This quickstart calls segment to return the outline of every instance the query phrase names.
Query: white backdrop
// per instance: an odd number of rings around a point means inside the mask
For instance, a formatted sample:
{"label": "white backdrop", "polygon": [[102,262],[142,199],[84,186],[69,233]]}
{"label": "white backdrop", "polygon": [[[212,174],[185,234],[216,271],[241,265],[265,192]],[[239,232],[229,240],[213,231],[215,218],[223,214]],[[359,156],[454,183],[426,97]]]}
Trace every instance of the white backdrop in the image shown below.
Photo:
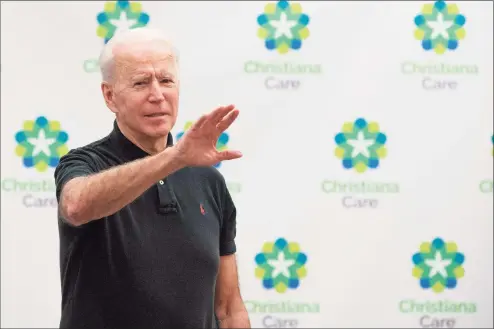
{"label": "white backdrop", "polygon": [[[221,164],[219,169],[227,179],[238,209],[238,260],[242,293],[250,313],[253,327],[493,327],[493,142],[493,25],[492,2],[468,2],[448,3],[443,15],[435,15],[434,2],[301,2],[302,11],[308,16],[308,34],[299,50],[280,53],[267,49],[258,34],[258,18],[269,2],[198,2],[141,2],[141,10],[150,17],[147,25],[167,30],[181,52],[182,89],[179,118],[173,133],[178,134],[187,122],[221,104],[234,103],[242,111],[237,123],[228,130],[228,147],[243,151],[243,159]],[[36,155],[34,162],[57,148],[43,149],[34,119],[41,117],[57,122],[68,137],[66,148],[78,147],[106,135],[112,127],[113,116],[105,106],[99,89],[100,77],[95,63],[104,42],[97,34],[97,16],[105,7],[105,2],[8,2],[1,4],[1,323],[2,327],[58,327],[60,312],[60,287],[58,237],[52,166],[40,171],[26,165],[21,155]],[[423,49],[414,21],[422,10],[428,22],[425,35],[463,36],[456,49],[440,54]],[[375,151],[376,129],[386,136],[385,153],[377,168],[361,172],[346,168],[335,153],[360,157],[382,155],[385,149]],[[259,275],[278,283],[283,277],[300,278],[298,288],[267,289]],[[455,33],[447,20],[461,24],[461,16],[454,17],[457,8],[466,20],[463,31]],[[346,134],[347,146],[337,151],[336,137],[342,130],[356,134]],[[265,251],[267,258],[285,256],[281,266],[255,255]],[[43,137],[56,138],[57,123],[51,123]],[[279,239],[285,239],[290,246],[282,250],[272,245]],[[369,124],[363,133],[356,133],[361,118]],[[288,20],[300,9],[293,2],[288,13]],[[30,138],[19,146],[16,135]],[[414,270],[414,260],[426,260]],[[443,29],[433,23],[445,19]],[[451,286],[438,292],[442,282]],[[107,10],[119,5],[111,1]],[[256,259],[262,263],[256,271]]]}

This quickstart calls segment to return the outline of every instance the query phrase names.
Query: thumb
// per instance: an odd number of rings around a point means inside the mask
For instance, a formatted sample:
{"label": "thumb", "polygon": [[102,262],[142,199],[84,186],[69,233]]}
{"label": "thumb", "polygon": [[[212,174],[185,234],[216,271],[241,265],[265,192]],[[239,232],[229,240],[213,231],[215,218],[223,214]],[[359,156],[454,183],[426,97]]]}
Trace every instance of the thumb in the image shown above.
{"label": "thumb", "polygon": [[239,158],[243,156],[243,155],[240,151],[232,150],[225,150],[218,153],[218,159],[219,157],[220,161],[231,160]]}

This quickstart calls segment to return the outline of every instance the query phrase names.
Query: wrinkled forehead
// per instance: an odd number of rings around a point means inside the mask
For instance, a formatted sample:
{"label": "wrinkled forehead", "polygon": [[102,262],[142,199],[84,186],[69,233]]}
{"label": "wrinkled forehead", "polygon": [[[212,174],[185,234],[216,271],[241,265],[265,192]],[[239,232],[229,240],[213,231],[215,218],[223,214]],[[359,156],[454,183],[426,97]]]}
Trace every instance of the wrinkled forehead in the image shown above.
{"label": "wrinkled forehead", "polygon": [[123,46],[115,47],[114,52],[115,73],[121,78],[127,78],[138,74],[141,75],[163,74],[176,76],[178,68],[172,49],[169,45],[162,43],[147,42],[130,46]]}

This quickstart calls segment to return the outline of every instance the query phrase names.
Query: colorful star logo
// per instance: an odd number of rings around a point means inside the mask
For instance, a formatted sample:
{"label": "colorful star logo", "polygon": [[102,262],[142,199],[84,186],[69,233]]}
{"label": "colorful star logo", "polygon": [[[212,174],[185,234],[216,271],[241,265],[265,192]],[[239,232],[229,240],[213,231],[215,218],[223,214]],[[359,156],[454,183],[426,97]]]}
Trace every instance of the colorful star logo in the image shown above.
{"label": "colorful star logo", "polygon": [[445,1],[437,1],[433,4],[424,4],[421,14],[417,15],[414,20],[417,29],[415,31],[415,38],[422,41],[422,48],[427,51],[433,50],[437,54],[443,54],[448,50],[452,51],[457,49],[460,40],[465,39],[465,30],[463,27],[466,21],[466,17],[459,13],[457,5],[453,3],[447,5]]}
{"label": "colorful star logo", "polygon": [[301,252],[299,244],[294,242],[288,243],[285,238],[280,238],[273,242],[265,242],[262,248],[262,252],[256,255],[255,260],[257,267],[255,271],[255,276],[261,280],[265,289],[274,289],[279,293],[283,293],[290,289],[297,289],[300,283],[300,279],[305,278],[307,274],[305,266],[307,261],[307,257],[305,253]]}
{"label": "colorful star logo", "polygon": [[270,3],[265,6],[264,13],[258,16],[257,21],[260,26],[258,30],[258,36],[265,41],[265,47],[269,50],[276,50],[281,54],[287,53],[291,50],[299,50],[302,45],[302,40],[309,38],[309,31],[307,27],[309,23],[309,16],[303,13],[301,5],[297,3],[290,4],[288,1],[280,1],[276,3]]}
{"label": "colorful star logo", "polygon": [[34,167],[37,171],[42,172],[46,171],[48,167],[56,167],[61,157],[69,152],[66,143],[68,139],[68,134],[62,130],[59,121],[50,121],[42,115],[33,121],[31,120],[24,122],[23,130],[16,133],[15,138],[18,144],[16,148],[16,154],[23,159],[23,163],[25,167],[30,168]]}
{"label": "colorful star logo", "polygon": [[142,12],[142,7],[139,2],[119,1],[114,1],[110,2],[105,2],[104,11],[97,15],[98,28],[97,29],[97,35],[104,39],[105,44],[116,34],[122,31],[146,26],[149,21],[149,14]]}
{"label": "colorful star logo", "polygon": [[348,122],[343,125],[342,131],[335,136],[335,141],[337,145],[335,152],[335,156],[342,160],[342,164],[345,169],[353,169],[359,173],[365,172],[368,168],[373,169],[378,168],[381,159],[387,156],[387,150],[384,145],[387,139],[386,135],[380,131],[379,124],[375,122],[368,123],[365,119],[360,118],[352,122]]}
{"label": "colorful star logo", "polygon": [[413,255],[412,259],[414,266],[412,273],[415,278],[419,279],[420,285],[423,289],[430,289],[437,293],[443,292],[445,288],[450,289],[454,289],[457,285],[457,280],[463,277],[465,272],[462,266],[465,260],[465,256],[457,250],[457,246],[455,242],[450,242],[446,243],[440,238],[436,238],[431,242],[425,242],[420,245],[419,251]]}

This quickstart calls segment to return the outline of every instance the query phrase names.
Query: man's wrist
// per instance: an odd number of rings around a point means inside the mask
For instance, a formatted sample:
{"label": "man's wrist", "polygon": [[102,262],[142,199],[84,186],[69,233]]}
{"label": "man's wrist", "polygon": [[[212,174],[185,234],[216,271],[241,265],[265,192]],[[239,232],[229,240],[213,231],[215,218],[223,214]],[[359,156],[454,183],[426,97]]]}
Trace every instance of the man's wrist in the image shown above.
{"label": "man's wrist", "polygon": [[158,155],[163,166],[164,174],[167,175],[183,168],[187,165],[180,151],[174,146],[169,146]]}

